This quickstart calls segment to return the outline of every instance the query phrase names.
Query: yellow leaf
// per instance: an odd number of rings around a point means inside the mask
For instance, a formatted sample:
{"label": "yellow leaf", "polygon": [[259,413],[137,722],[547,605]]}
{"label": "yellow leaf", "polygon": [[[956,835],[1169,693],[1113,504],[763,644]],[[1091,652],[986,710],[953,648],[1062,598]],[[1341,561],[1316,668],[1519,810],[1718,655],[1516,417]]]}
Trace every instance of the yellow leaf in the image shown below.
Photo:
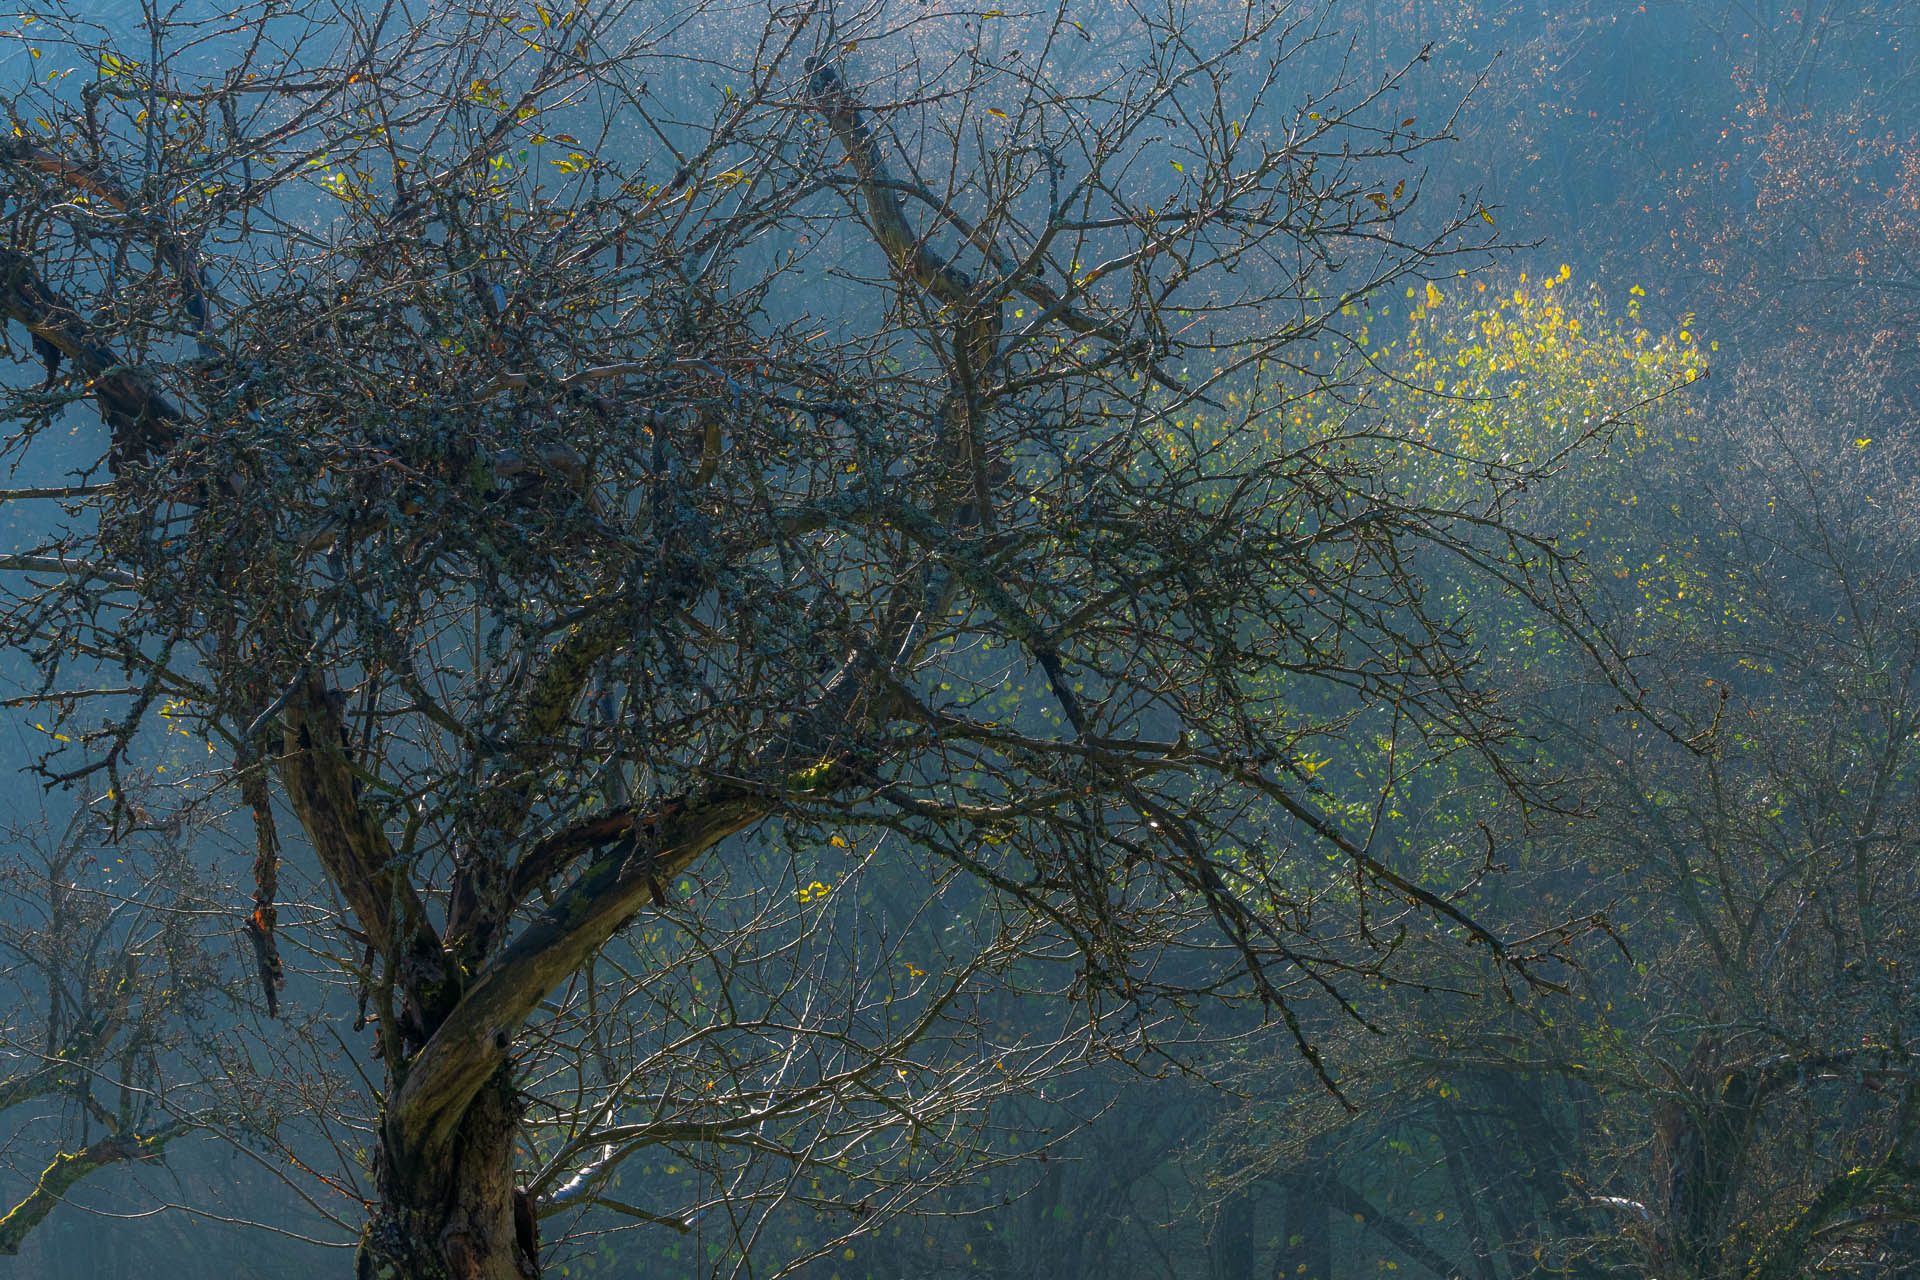
{"label": "yellow leaf", "polygon": [[1008,118],[1008,112],[997,108],[989,108],[988,111],[989,114],[1003,119]]}

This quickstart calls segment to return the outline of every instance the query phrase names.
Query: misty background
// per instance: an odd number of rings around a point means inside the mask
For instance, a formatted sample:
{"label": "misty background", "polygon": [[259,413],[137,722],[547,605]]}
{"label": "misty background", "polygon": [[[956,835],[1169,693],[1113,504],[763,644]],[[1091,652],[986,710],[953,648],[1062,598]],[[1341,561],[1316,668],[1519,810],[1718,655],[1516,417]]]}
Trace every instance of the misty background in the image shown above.
{"label": "misty background", "polygon": [[[1920,625],[1908,575],[1920,533],[1912,443],[1920,328],[1920,10],[1898,0],[1598,0],[1568,4],[1349,0],[1299,12],[1316,36],[1297,66],[1302,98],[1345,80],[1349,97],[1389,79],[1377,117],[1446,135],[1418,154],[1408,232],[1481,208],[1503,247],[1452,261],[1462,274],[1372,301],[1371,343],[1387,365],[1443,318],[1477,332],[1499,298],[1567,299],[1573,334],[1530,316],[1549,347],[1617,324],[1625,345],[1694,351],[1706,375],[1637,415],[1635,431],[1571,465],[1527,518],[1542,534],[1585,540],[1597,613],[1620,622],[1650,696],[1715,744],[1701,756],[1682,733],[1622,716],[1574,650],[1506,632],[1498,600],[1458,597],[1482,615],[1543,773],[1563,780],[1566,811],[1521,827],[1495,814],[1504,871],[1478,892],[1475,910],[1519,933],[1553,918],[1605,918],[1562,994],[1510,1003],[1435,972],[1427,990],[1393,992],[1375,1026],[1318,1027],[1354,1085],[1351,1112],[1323,1089],[1287,1042],[1199,1012],[1193,1072],[1143,1075],[1122,1063],[1082,1063],[1047,1094],[996,1119],[1006,1161],[803,1272],[827,1280],[916,1275],[1122,1278],[1626,1275],[1664,1255],[1674,1275],[1758,1275],[1728,1247],[1710,1271],[1667,1219],[1724,1242],[1806,1232],[1805,1274],[1897,1278],[1920,1269],[1911,1075],[1857,1058],[1861,1044],[1911,1046],[1920,1035],[1914,858],[1920,782],[1909,737],[1920,706]],[[162,1165],[110,1168],[79,1186],[0,1272],[49,1279],[203,1271],[267,1278],[345,1270],[352,1242],[321,1179],[295,1193],[239,1135],[199,1134],[172,1144]],[[365,1142],[351,1041],[326,1029],[352,1019],[353,994],[290,953],[285,1025],[247,1009],[246,836],[208,826],[177,834],[200,852],[183,948],[208,993],[182,1005],[181,1053],[203,1089],[253,1070],[297,1077],[321,1124],[287,1117],[289,1147],[317,1168]],[[45,923],[45,860],[72,819],[76,796],[26,771],[47,730],[12,712],[0,722],[0,808],[7,816],[14,1022],[39,1017],[30,943]],[[548,1264],[558,1275],[704,1275],[721,1266],[719,1246],[695,1233],[644,1228],[577,1237]],[[1840,1223],[1807,1215],[1858,1168],[1908,1169],[1867,1234],[1821,1253]],[[1138,57],[1124,5],[1068,6],[1084,30],[1054,56],[1095,67]],[[835,260],[871,258],[871,242],[820,246],[808,288],[766,300],[771,319],[836,318]],[[13,1117],[0,1199],[24,1196],[71,1114]],[[100,456],[98,420],[70,407],[68,456],[37,452],[10,485],[59,485]],[[112,887],[187,874],[158,844],[69,872]],[[66,11],[98,28],[103,48],[142,49],[142,5],[101,0]],[[1409,807],[1396,832],[1410,844],[1459,824],[1472,782]],[[30,58],[16,17],[0,77],[42,79],[62,54]],[[11,546],[41,537],[48,513],[16,503],[0,509]],[[799,1201],[763,1269],[823,1230]],[[1376,411],[1407,431],[1435,411],[1388,396]],[[189,771],[196,744],[155,738],[148,756]],[[751,9],[710,16],[715,41],[759,27]],[[33,687],[31,663],[0,657],[9,695]],[[1195,19],[1219,19],[1232,5],[1204,0]],[[22,361],[9,380],[33,386],[39,369]],[[1045,1018],[1015,1001],[995,1016]]]}

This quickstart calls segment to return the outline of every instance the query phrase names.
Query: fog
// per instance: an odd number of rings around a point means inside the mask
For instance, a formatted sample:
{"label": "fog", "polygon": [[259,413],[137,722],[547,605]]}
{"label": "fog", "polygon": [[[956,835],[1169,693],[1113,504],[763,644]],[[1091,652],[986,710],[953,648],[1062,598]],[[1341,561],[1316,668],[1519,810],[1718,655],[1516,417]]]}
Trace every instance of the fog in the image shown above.
{"label": "fog", "polygon": [[[1920,1273],[1920,612],[1920,10],[1899,0],[1226,3],[982,9],[929,0],[833,4],[30,3],[0,31],[13,137],[7,153],[0,796],[11,838],[1,863],[0,1276],[367,1274],[1191,1278],[1901,1277]],[[425,1144],[403,1111],[450,1060],[501,1109],[497,1221],[404,1165]]]}

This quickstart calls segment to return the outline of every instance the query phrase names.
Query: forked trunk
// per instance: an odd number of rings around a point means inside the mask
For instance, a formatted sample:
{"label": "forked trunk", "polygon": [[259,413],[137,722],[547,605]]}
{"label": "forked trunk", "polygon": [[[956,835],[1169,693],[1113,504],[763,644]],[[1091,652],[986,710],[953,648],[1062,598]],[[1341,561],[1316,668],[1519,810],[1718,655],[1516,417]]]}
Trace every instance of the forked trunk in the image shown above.
{"label": "forked trunk", "polygon": [[462,1120],[450,1157],[428,1168],[390,1149],[382,1153],[378,1178],[381,1201],[361,1240],[357,1261],[357,1280],[536,1280],[539,1274],[537,1226],[529,1200],[513,1183],[513,1157],[518,1114],[510,1077],[505,1067],[477,1094]]}

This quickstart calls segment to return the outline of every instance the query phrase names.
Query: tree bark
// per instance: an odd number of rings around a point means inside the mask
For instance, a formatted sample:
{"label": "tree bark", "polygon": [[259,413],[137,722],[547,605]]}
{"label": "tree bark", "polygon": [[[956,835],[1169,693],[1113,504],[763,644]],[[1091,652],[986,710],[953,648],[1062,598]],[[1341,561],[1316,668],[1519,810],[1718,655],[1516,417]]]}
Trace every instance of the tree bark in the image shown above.
{"label": "tree bark", "polygon": [[378,1172],[380,1204],[362,1236],[357,1257],[357,1280],[536,1280],[540,1275],[537,1229],[529,1199],[513,1182],[513,1159],[519,1106],[506,1064],[477,1092],[459,1122],[446,1160],[412,1160],[389,1141],[381,1152]]}

